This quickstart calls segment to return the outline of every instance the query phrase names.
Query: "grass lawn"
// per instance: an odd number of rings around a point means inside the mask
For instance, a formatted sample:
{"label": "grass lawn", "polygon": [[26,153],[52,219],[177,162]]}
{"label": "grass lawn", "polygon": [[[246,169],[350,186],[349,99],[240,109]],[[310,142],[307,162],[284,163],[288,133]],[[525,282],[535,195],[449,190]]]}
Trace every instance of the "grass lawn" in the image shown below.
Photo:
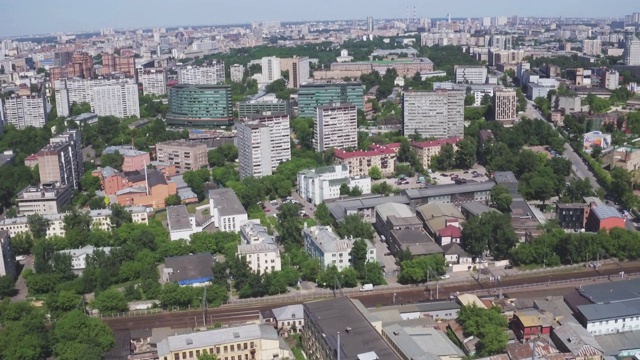
{"label": "grass lawn", "polygon": [[316,222],[315,219],[311,218],[306,218],[308,219],[304,219],[304,221],[307,225],[309,227],[316,226]]}

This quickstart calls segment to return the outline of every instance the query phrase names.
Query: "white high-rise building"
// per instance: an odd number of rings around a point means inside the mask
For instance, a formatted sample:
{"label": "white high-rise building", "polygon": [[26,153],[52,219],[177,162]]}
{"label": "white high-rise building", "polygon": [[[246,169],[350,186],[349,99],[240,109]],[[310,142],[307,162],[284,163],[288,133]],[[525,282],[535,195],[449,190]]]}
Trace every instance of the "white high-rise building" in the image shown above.
{"label": "white high-rise building", "polygon": [[490,17],[483,17],[482,20],[482,26],[485,27],[490,27],[492,24],[492,18]]}
{"label": "white high-rise building", "polygon": [[298,88],[309,81],[310,61],[308,57],[302,57],[294,56],[296,57],[281,59],[280,62],[280,67],[282,71],[288,71],[289,76],[288,88]]}
{"label": "white high-rise building", "polygon": [[637,38],[633,32],[627,32],[625,37],[624,60],[624,64],[630,66],[636,66],[640,65],[640,39]]}
{"label": "white high-rise building", "polygon": [[373,32],[374,28],[374,21],[373,17],[369,16],[367,18],[367,30],[369,33]]}
{"label": "white high-rise building", "polygon": [[[274,113],[266,112],[260,115],[255,115],[245,118],[243,122],[238,123],[237,129],[238,131],[237,139],[238,147],[239,169],[241,178],[251,176],[257,177],[272,174],[280,163],[291,160],[290,130],[289,119],[289,115],[282,113]],[[268,146],[264,145],[265,139],[263,136],[267,136]],[[243,132],[242,138],[240,135],[240,126]],[[263,126],[268,126],[268,131],[264,130]],[[268,171],[262,170],[267,167],[271,167]],[[249,131],[251,131],[251,137],[249,137]],[[257,149],[260,152],[253,151]]]}
{"label": "white high-rise building", "polygon": [[131,84],[122,83],[118,84],[100,86],[93,89],[92,106],[92,111],[99,116],[115,116],[120,118],[124,118],[132,116],[140,117],[138,89],[136,84]]}
{"label": "white high-rise building", "polygon": [[614,90],[618,88],[619,86],[619,73],[615,70],[610,70],[605,73],[604,80],[604,87],[610,90]]}
{"label": "white high-rise building", "polygon": [[268,126],[260,123],[247,121],[248,122],[238,122],[236,125],[237,135],[239,170],[239,174],[241,179],[248,177],[259,177],[271,175],[272,171],[270,129]]}
{"label": "white high-rise building", "polygon": [[[74,103],[87,103],[91,105],[92,109],[95,109],[95,104],[93,103],[94,95],[94,88],[107,85],[124,84],[131,84],[135,85],[137,90],[137,85],[133,79],[121,78],[104,78],[95,80],[85,79],[68,79],[56,80],[55,85],[55,93],[56,105],[59,115],[65,113],[70,114],[70,111],[66,104],[70,105]],[[101,114],[97,114],[100,116],[105,116]]]}
{"label": "white high-rise building", "polygon": [[243,65],[239,64],[234,64],[230,66],[230,75],[231,81],[236,82],[242,82],[244,75],[245,68]]}
{"label": "white high-rise building", "polygon": [[478,65],[480,66],[472,65],[455,65],[454,68],[455,73],[456,83],[475,84],[484,84],[486,81],[488,73],[486,66]]}
{"label": "white high-rise building", "polygon": [[463,137],[464,133],[464,105],[465,91],[440,90],[434,91],[406,91],[403,98],[403,135],[408,136],[415,133],[419,133],[423,138],[433,138],[440,139],[454,137]]}
{"label": "white high-rise building", "polygon": [[331,148],[340,149],[357,148],[358,144],[357,127],[357,107],[352,104],[334,104],[330,105],[320,106],[316,108],[317,113],[314,125],[314,147],[319,153]]}
{"label": "white high-rise building", "polygon": [[225,82],[225,72],[224,61],[220,60],[215,60],[205,66],[196,67],[192,66],[189,66],[178,69],[178,83],[182,84],[201,85],[206,85],[221,84]]}
{"label": "white high-rise building", "polygon": [[10,124],[14,126],[18,129],[24,129],[27,127],[32,126],[38,128],[42,128],[46,123],[48,114],[45,96],[41,94],[34,94],[27,96],[21,96],[13,95],[8,98],[4,99],[4,119],[5,124]]}
{"label": "white high-rise building", "polygon": [[262,83],[268,84],[272,82],[281,78],[281,74],[280,59],[274,56],[270,57],[264,57],[261,59],[262,73]]}
{"label": "white high-rise building", "polygon": [[166,72],[162,69],[150,69],[148,70],[144,70],[138,73],[138,78],[140,82],[143,86],[143,94],[146,95],[150,94],[159,96],[166,95],[167,91],[166,82]]}
{"label": "white high-rise building", "polygon": [[54,95],[56,100],[56,106],[57,116],[64,117],[68,117],[70,114],[70,108],[71,104],[69,100],[69,95],[68,91],[66,87],[56,87]]}
{"label": "white high-rise building", "polygon": [[583,53],[586,55],[591,55],[595,56],[601,54],[602,46],[601,40],[596,39],[594,40],[583,40]]}

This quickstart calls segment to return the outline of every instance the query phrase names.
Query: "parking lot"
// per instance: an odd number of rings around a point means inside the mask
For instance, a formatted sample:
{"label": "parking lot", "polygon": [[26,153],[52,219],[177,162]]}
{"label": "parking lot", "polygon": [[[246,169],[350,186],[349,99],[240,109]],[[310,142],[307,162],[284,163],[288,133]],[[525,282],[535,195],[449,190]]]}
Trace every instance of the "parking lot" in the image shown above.
{"label": "parking lot", "polygon": [[[430,175],[431,179],[435,181],[437,185],[454,184],[456,180],[451,177],[457,175],[458,179],[463,179],[467,181],[471,180],[479,182],[487,181],[486,169],[480,165],[474,165],[470,170],[465,170],[435,172]],[[400,179],[396,177],[371,181],[373,185],[385,182],[394,187],[403,190],[425,187],[425,183],[417,183],[418,176],[414,176],[405,178],[402,184],[398,184]],[[442,174],[446,174],[448,176],[442,176]]]}

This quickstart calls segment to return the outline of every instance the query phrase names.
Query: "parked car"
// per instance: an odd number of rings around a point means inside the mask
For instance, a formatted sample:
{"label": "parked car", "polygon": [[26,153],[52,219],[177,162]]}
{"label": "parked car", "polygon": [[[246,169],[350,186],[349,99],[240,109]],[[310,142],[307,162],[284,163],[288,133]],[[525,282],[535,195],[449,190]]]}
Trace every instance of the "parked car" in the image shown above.
{"label": "parked car", "polygon": [[441,279],[449,279],[450,277],[450,275],[446,274],[445,274],[441,276]]}
{"label": "parked car", "polygon": [[385,256],[390,256],[393,254],[390,252],[388,252],[383,255]]}
{"label": "parked car", "polygon": [[26,257],[23,255],[18,255],[20,256],[16,256],[15,259],[17,261],[22,261],[26,260]]}
{"label": "parked car", "polygon": [[441,173],[440,176],[443,177],[447,177],[448,175],[444,173]]}
{"label": "parked car", "polygon": [[510,270],[508,269],[513,269],[514,267],[513,265],[509,264],[505,266],[505,269]]}

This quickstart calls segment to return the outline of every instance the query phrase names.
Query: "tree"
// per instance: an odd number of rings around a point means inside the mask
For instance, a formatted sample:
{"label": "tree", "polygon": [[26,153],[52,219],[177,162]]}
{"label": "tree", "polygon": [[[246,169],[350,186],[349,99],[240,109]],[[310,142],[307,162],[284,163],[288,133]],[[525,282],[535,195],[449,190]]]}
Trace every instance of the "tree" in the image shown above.
{"label": "tree", "polygon": [[64,291],[57,291],[50,293],[47,297],[45,301],[47,308],[51,314],[54,319],[60,318],[63,314],[76,309],[81,309],[81,296],[74,293],[74,292],[62,290]]}
{"label": "tree", "polygon": [[0,299],[13,296],[16,292],[14,286],[15,282],[13,278],[10,276],[0,276]]}
{"label": "tree", "polygon": [[368,257],[368,247],[365,240],[359,239],[354,241],[350,254],[352,267],[357,271],[359,278],[365,278],[365,267]]}
{"label": "tree", "polygon": [[217,356],[213,354],[204,353],[200,355],[199,355],[197,359],[198,360],[218,360],[218,358]]}
{"label": "tree", "polygon": [[594,144],[591,148],[591,157],[596,160],[599,159],[602,153],[602,149],[603,150],[601,146],[597,144]]}
{"label": "tree", "polygon": [[475,102],[475,97],[473,94],[469,94],[465,96],[464,105],[467,106],[472,106]]}
{"label": "tree", "polygon": [[378,180],[382,178],[382,173],[379,167],[375,166],[371,167],[368,173],[369,177],[373,180]]}
{"label": "tree", "polygon": [[398,151],[398,159],[397,157],[398,162],[404,163],[405,162],[409,162],[411,158],[411,147],[409,141],[405,139],[402,139],[401,142],[400,147]]}
{"label": "tree", "polygon": [[387,196],[393,192],[394,192],[394,188],[385,181],[384,182],[377,184],[372,185],[371,191],[375,194],[381,194]]}
{"label": "tree", "polygon": [[520,191],[526,199],[542,201],[543,203],[550,199],[555,193],[556,186],[553,179],[546,176],[543,173],[539,172],[535,174],[529,172],[526,177],[523,177],[519,187]]}
{"label": "tree", "polygon": [[491,192],[491,201],[492,205],[496,207],[500,212],[506,213],[510,212],[510,208],[512,201],[512,197],[508,189],[503,185],[495,185]]}
{"label": "tree", "polygon": [[351,215],[347,215],[344,219],[339,225],[337,231],[338,235],[344,238],[352,237],[358,239],[365,239],[372,240],[374,232],[371,224],[364,222],[358,214],[353,214]]}
{"label": "tree", "polygon": [[280,212],[278,218],[281,242],[288,244],[302,244],[302,231],[303,225],[298,205],[293,203],[285,203],[280,206]]}
{"label": "tree", "polygon": [[315,213],[315,218],[318,224],[323,226],[327,226],[332,224],[333,223],[333,219],[329,210],[327,206],[324,202],[323,202],[316,206]]}
{"label": "tree", "polygon": [[455,161],[456,167],[463,169],[468,169],[475,164],[476,160],[476,146],[475,142],[471,140],[466,139],[461,141],[457,145],[457,149],[455,153]]}
{"label": "tree", "polygon": [[108,166],[121,171],[122,170],[122,166],[124,162],[124,158],[118,151],[114,151],[116,152],[103,154],[100,158],[101,164],[104,168]]}
{"label": "tree", "polygon": [[126,210],[123,206],[115,203],[110,205],[111,211],[110,220],[112,228],[116,229],[127,223],[132,223],[132,217],[131,213]]}
{"label": "tree", "polygon": [[507,215],[494,212],[488,212],[478,216],[474,217],[468,220],[463,229],[462,236],[465,250],[471,255],[477,258],[482,257],[485,252],[489,252],[497,259],[502,259],[506,258],[509,252],[517,243],[517,237],[511,224],[511,218]]}
{"label": "tree", "polygon": [[340,187],[340,196],[346,196],[350,195],[351,190],[348,185],[347,183],[342,183]]}
{"label": "tree", "polygon": [[181,203],[181,199],[179,195],[177,194],[173,194],[175,195],[170,195],[166,198],[165,199],[165,203],[167,206],[171,206],[180,205]]}
{"label": "tree", "polygon": [[101,196],[97,196],[99,197],[95,197],[90,200],[89,199],[88,205],[91,210],[94,210],[103,209],[107,207],[106,198]]}
{"label": "tree", "polygon": [[362,195],[362,191],[359,186],[358,187],[357,185],[352,188],[351,188],[349,192],[349,196],[356,197],[360,196]]}
{"label": "tree", "polygon": [[93,303],[93,307],[99,310],[101,314],[105,314],[120,313],[128,311],[129,307],[127,302],[123,293],[116,289],[110,289],[102,292],[97,295]]}
{"label": "tree", "polygon": [[49,220],[45,218],[39,214],[33,214],[28,216],[27,221],[30,231],[34,238],[39,239],[45,238],[50,224]]}
{"label": "tree", "polygon": [[448,170],[453,168],[455,164],[455,155],[453,147],[451,144],[446,144],[441,147],[440,153],[435,157],[435,163],[433,160],[432,162],[435,166],[437,170]]}
{"label": "tree", "polygon": [[81,179],[81,186],[83,190],[88,192],[90,193],[94,193],[98,190],[100,189],[101,185],[100,178],[97,177],[92,175],[91,172],[86,172]]}
{"label": "tree", "polygon": [[114,346],[115,342],[113,334],[107,325],[98,319],[89,317],[79,310],[75,310],[66,314],[58,321],[55,324],[52,335],[55,343],[54,348],[54,352],[58,359],[64,360],[71,359],[100,359]]}

